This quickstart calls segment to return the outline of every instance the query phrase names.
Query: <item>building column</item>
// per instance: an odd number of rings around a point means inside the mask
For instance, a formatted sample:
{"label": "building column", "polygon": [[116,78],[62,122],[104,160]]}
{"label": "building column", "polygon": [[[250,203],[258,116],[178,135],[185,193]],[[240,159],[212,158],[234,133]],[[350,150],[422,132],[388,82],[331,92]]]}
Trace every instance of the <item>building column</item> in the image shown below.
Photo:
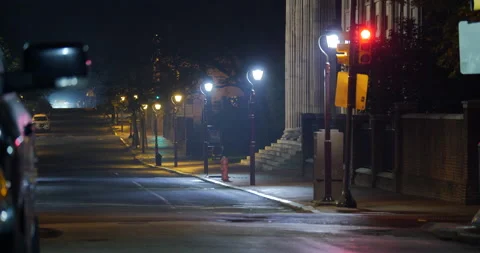
{"label": "building column", "polygon": [[285,129],[282,139],[301,141],[301,113],[321,113],[323,110],[323,72],[325,60],[317,44],[318,38],[328,25],[332,24],[335,18],[335,0],[286,0],[286,36],[285,51],[286,55],[285,62]]}

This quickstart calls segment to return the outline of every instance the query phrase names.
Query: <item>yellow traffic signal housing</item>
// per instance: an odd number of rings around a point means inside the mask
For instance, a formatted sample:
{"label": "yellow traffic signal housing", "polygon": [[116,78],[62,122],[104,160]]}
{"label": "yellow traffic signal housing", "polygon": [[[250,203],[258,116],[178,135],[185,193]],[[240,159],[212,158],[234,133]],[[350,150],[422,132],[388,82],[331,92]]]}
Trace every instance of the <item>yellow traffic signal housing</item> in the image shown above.
{"label": "yellow traffic signal housing", "polygon": [[347,65],[348,67],[349,63],[350,49],[350,44],[338,44],[336,49],[337,53],[336,55],[338,64]]}
{"label": "yellow traffic signal housing", "polygon": [[[340,107],[346,108],[348,104],[348,80],[349,72],[338,72],[337,79],[337,83],[335,99],[335,106]],[[368,89],[368,75],[362,74],[357,74],[356,90],[356,94],[355,108],[359,110],[365,110],[366,106],[367,95]]]}

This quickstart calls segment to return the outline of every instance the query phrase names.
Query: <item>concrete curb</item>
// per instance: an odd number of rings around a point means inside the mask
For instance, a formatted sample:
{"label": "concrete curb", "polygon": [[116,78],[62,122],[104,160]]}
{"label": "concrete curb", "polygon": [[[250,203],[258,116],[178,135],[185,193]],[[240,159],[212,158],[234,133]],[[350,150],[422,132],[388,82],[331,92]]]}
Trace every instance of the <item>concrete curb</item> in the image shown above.
{"label": "concrete curb", "polygon": [[[121,141],[131,152],[136,160],[148,167],[161,169],[168,172],[186,176],[194,177],[203,181],[208,182],[228,188],[250,193],[251,194],[274,201],[284,206],[288,207],[297,211],[311,213],[322,213],[311,206],[303,205],[302,204],[285,199],[280,198],[249,189],[246,189],[242,187],[235,186],[211,179],[207,177],[194,174],[187,173],[172,169],[164,167],[160,167],[152,164],[147,163],[142,160],[137,158],[133,150],[131,150],[127,142],[121,137],[119,137]],[[112,128],[115,135],[118,136],[117,132]]]}

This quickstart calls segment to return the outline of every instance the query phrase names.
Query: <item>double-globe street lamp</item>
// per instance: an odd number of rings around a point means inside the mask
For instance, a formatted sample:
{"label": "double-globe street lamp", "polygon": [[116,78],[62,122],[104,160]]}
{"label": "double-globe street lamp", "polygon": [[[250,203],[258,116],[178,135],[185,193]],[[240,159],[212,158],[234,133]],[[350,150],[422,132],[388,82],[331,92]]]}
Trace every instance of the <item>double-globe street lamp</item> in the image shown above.
{"label": "double-globe street lamp", "polygon": [[161,107],[162,107],[160,103],[156,103],[154,104],[153,104],[152,108],[155,115],[154,127],[155,139],[155,163],[157,166],[161,166],[162,164],[162,157],[158,149],[158,113],[160,113]]}
{"label": "double-globe street lamp", "polygon": [[182,102],[183,98],[183,97],[180,93],[176,93],[171,97],[171,101],[174,106],[174,112],[173,110],[174,115],[173,119],[174,137],[174,167],[177,167],[178,165],[178,150],[177,131],[177,112],[178,108],[177,106]]}
{"label": "double-globe street lamp", "polygon": [[200,85],[200,90],[204,97],[203,117],[204,133],[203,151],[204,169],[204,174],[208,176],[208,150],[209,141],[208,122],[208,115],[209,111],[208,108],[211,98],[211,92],[213,88],[213,83],[209,82],[207,82],[202,85]]}

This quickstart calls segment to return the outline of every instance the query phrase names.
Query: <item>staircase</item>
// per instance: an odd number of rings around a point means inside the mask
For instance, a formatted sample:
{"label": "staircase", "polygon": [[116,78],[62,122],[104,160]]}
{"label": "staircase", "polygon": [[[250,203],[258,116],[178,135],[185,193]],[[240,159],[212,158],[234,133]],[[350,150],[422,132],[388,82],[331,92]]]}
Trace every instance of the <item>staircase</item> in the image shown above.
{"label": "staircase", "polygon": [[[255,155],[256,165],[256,170],[264,170],[295,169],[301,167],[303,162],[302,146],[301,142],[290,140],[285,140],[279,139],[276,143],[272,143],[271,145],[259,150]],[[250,161],[249,156],[245,159],[241,160],[241,164],[249,165]]]}

